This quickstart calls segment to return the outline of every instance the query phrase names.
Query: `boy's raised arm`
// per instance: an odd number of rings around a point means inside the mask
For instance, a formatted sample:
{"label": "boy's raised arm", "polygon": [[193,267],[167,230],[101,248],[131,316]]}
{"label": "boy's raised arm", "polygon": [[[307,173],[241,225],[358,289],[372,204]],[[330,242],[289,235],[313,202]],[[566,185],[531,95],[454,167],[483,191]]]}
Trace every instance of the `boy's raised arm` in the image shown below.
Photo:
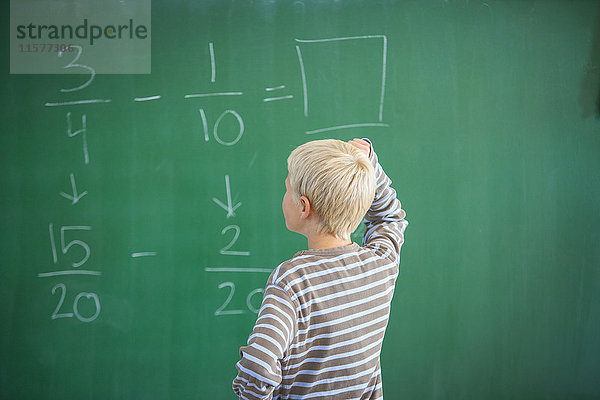
{"label": "boy's raised arm", "polygon": [[366,139],[364,140],[354,139],[350,143],[368,155],[374,167],[376,179],[376,190],[374,200],[365,217],[366,230],[363,239],[363,245],[375,249],[379,248],[382,253],[391,251],[390,256],[399,261],[399,257],[400,249],[404,241],[404,231],[409,222],[405,220],[405,212],[402,208],[395,191],[391,186],[391,180],[384,172],[372,147],[371,142]]}

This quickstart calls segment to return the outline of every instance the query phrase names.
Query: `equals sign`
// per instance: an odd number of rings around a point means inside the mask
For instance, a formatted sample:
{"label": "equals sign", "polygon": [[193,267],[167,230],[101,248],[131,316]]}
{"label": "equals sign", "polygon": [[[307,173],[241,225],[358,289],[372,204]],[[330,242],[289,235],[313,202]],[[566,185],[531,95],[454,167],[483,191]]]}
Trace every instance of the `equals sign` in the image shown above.
{"label": "equals sign", "polygon": [[[263,102],[268,102],[282,100],[288,99],[292,99],[294,95],[284,95],[286,96],[268,97],[263,99]],[[265,88],[266,93],[267,92],[271,92],[283,89],[285,88],[285,85],[281,85],[279,86],[273,87],[269,87]]]}

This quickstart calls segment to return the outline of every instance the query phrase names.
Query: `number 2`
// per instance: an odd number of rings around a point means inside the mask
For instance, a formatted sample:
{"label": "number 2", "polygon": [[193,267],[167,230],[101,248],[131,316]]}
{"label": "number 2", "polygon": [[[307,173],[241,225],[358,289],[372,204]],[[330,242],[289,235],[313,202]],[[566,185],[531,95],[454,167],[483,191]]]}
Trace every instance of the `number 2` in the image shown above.
{"label": "number 2", "polygon": [[224,287],[229,287],[230,291],[229,295],[225,301],[220,308],[215,311],[215,316],[224,315],[241,314],[245,312],[242,310],[233,310],[223,311],[228,305],[233,297],[235,290],[235,284],[232,282],[223,282],[217,287],[220,289]]}
{"label": "number 2", "polygon": [[247,251],[230,251],[229,249],[234,245],[238,238],[240,233],[240,227],[236,225],[229,225],[222,230],[221,234],[224,235],[228,231],[232,229],[236,231],[233,238],[229,243],[229,244],[224,247],[220,250],[220,254],[225,255],[230,255],[249,256],[251,252]]}
{"label": "number 2", "polygon": [[73,317],[73,313],[64,313],[60,314],[58,313],[63,304],[66,294],[66,287],[63,283],[59,283],[52,288],[52,294],[55,294],[56,289],[58,288],[62,289],[61,296],[57,306],[51,318],[54,320],[54,319],[63,318],[68,318]]}

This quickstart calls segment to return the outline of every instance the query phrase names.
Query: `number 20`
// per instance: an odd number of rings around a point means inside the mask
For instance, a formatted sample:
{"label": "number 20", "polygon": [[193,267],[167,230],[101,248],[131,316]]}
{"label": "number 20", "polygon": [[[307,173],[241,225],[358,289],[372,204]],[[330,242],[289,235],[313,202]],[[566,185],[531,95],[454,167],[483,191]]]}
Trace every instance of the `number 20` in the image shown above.
{"label": "number 20", "polygon": [[[82,292],[77,295],[74,300],[73,305],[73,313],[59,313],[65,299],[66,295],[66,287],[63,283],[59,283],[52,288],[52,294],[55,294],[57,288],[62,290],[60,299],[54,312],[51,317],[52,320],[60,318],[71,318],[75,315],[76,318],[83,322],[91,322],[95,320],[98,316],[101,308],[98,296],[94,293],[90,293]],[[78,301],[83,297],[90,298],[94,300],[96,311],[91,317],[84,317],[79,313],[78,308]]]}

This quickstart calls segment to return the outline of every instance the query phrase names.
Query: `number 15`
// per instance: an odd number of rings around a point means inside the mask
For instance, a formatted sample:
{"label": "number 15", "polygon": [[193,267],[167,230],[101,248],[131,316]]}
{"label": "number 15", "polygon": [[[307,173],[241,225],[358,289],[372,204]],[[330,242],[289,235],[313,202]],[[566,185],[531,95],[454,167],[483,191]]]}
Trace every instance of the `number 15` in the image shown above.
{"label": "number 15", "polygon": [[[73,240],[65,244],[65,232],[73,230],[90,230],[93,228],[90,226],[63,226],[60,228],[61,246],[61,250],[63,255],[67,253],[73,246],[79,246],[84,249],[85,253],[84,257],[80,260],[71,264],[73,268],[77,268],[84,264],[88,259],[90,255],[90,249],[89,245],[84,242],[80,240]],[[52,222],[49,226],[49,230],[53,259],[55,265],[58,260],[57,252],[54,235],[53,225]]]}

